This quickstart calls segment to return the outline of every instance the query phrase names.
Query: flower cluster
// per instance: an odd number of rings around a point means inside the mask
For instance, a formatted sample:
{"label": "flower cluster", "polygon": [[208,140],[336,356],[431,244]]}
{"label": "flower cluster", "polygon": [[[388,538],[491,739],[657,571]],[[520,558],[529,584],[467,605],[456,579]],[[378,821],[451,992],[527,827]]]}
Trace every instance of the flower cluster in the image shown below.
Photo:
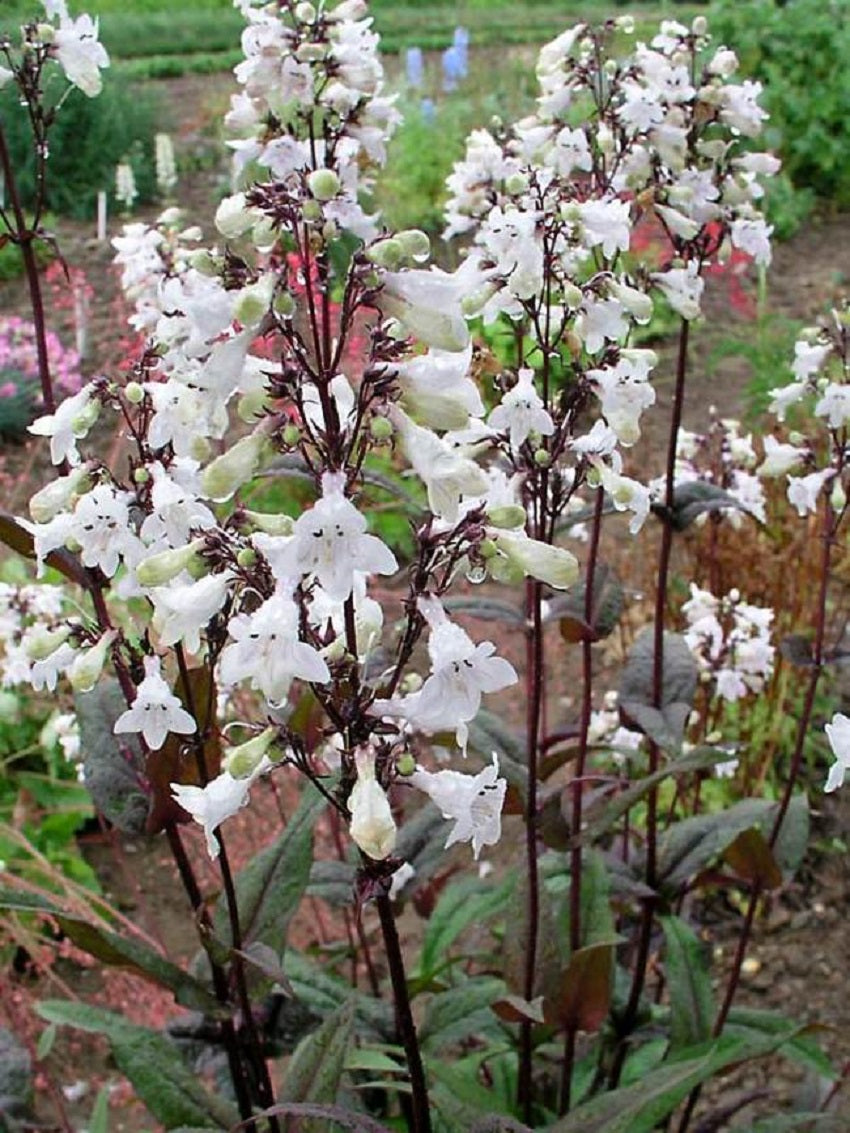
{"label": "flower cluster", "polygon": [[[108,54],[98,38],[99,30],[98,21],[85,13],[76,18],[69,16],[66,0],[42,0],[46,18],[43,22],[26,24],[21,28],[22,50],[21,67],[32,67],[39,71],[47,59],[55,59],[62,69],[67,80],[89,97],[96,97],[102,89],[101,70],[109,66]],[[17,78],[17,67],[0,67],[0,87]],[[7,59],[12,63],[12,58],[7,51]]]}
{"label": "flower cluster", "polygon": [[[35,328],[32,323],[17,316],[11,315],[0,318],[0,397],[13,396],[18,391],[21,379],[35,387],[39,377],[38,358]],[[63,394],[72,394],[79,391],[82,381],[79,368],[80,360],[75,350],[64,347],[56,334],[48,330],[45,336],[48,363],[56,392]]]}
{"label": "flower cluster", "polygon": [[743,601],[739,592],[733,589],[721,599],[691,583],[691,598],[681,607],[688,624],[684,636],[697,661],[703,682],[710,681],[717,696],[725,701],[736,701],[750,694],[760,692],[773,671],[775,649],[770,640],[774,611],[768,608],[754,606]]}

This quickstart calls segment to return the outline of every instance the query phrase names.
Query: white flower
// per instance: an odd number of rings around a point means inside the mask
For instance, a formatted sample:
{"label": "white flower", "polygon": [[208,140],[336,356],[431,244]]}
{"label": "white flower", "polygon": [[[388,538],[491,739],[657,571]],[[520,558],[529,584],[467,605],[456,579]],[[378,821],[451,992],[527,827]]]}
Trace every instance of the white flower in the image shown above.
{"label": "white flower", "polygon": [[80,464],[80,456],[76,446],[76,441],[84,437],[98,416],[99,403],[92,400],[92,389],[87,385],[77,393],[61,402],[54,414],[40,416],[27,429],[33,435],[50,437],[51,460],[56,466],[67,460],[70,465]]}
{"label": "white flower", "polygon": [[799,516],[803,517],[808,514],[816,512],[819,498],[826,484],[835,474],[834,469],[829,468],[814,472],[802,477],[796,477],[788,476],[787,498],[790,504],[795,507]]}
{"label": "white flower", "polygon": [[80,498],[75,511],[69,533],[80,545],[82,561],[86,567],[99,567],[107,577],[112,577],[116,572],[122,557],[133,561],[142,550],[142,545],[131,529],[129,518],[129,505],[134,501],[130,493],[118,490],[109,484],[101,484]]}
{"label": "white flower", "polygon": [[395,846],[397,829],[386,793],[376,779],[375,770],[375,753],[371,748],[359,749],[355,754],[357,778],[349,796],[347,805],[350,813],[350,833],[357,846],[369,857],[375,860],[383,860],[391,854]]}
{"label": "white flower", "polygon": [[530,369],[519,369],[517,384],[504,395],[500,405],[493,409],[488,420],[490,427],[496,431],[509,433],[511,450],[517,452],[533,431],[544,436],[550,436],[555,430],[554,423],[534,385],[534,371]]}
{"label": "white flower", "polygon": [[337,601],[343,601],[351,595],[356,571],[386,575],[392,574],[399,568],[395,557],[388,547],[377,537],[366,533],[366,520],[344,495],[344,474],[326,473],[322,479],[323,496],[295,522],[292,537],[276,559],[275,571],[283,578],[297,579],[304,575],[313,574],[330,597]]}
{"label": "white flower", "polygon": [[814,411],[817,416],[826,417],[830,429],[838,429],[845,425],[850,418],[850,386],[829,382],[823,390],[820,398],[815,405]]}
{"label": "white flower", "polygon": [[787,443],[778,442],[772,435],[766,434],[763,439],[765,458],[757,470],[758,475],[764,477],[779,476],[789,472],[802,462],[806,454],[806,450]]}
{"label": "white flower", "polygon": [[497,754],[493,753],[493,763],[474,776],[445,769],[434,774],[418,767],[409,781],[429,796],[446,819],[453,820],[455,824],[449,834],[445,845],[446,849],[457,842],[471,842],[476,861],[483,847],[497,844],[501,835],[501,813],[507,787],[506,780],[498,777],[499,766]]}
{"label": "white flower", "polygon": [[280,704],[286,697],[293,679],[324,683],[330,680],[330,673],[324,660],[314,648],[299,640],[299,613],[290,593],[280,590],[250,614],[240,614],[231,620],[228,630],[234,641],[226,646],[221,654],[220,673],[222,684],[229,686],[250,678],[251,687],[259,691],[273,704]]}
{"label": "white flower", "polygon": [[398,319],[410,333],[429,346],[456,352],[465,350],[470,339],[469,332],[461,307],[462,298],[474,289],[470,277],[471,261],[467,261],[452,275],[439,269],[415,270],[384,274],[381,296],[381,306],[387,314]]}
{"label": "white flower", "polygon": [[455,523],[458,517],[461,498],[465,496],[480,496],[488,490],[488,480],[481,468],[472,460],[427,429],[415,424],[397,407],[392,416],[398,427],[403,452],[427,488],[429,509],[437,516],[449,523]]}
{"label": "white flower", "polygon": [[770,237],[773,231],[773,227],[767,225],[763,218],[740,218],[732,221],[731,232],[731,241],[733,245],[751,256],[757,264],[768,265],[771,260]]}
{"label": "white flower", "polygon": [[146,517],[140,530],[140,536],[147,544],[165,540],[170,547],[178,548],[189,542],[191,530],[205,530],[215,525],[215,518],[209,508],[199,501],[193,490],[180,483],[177,477],[191,478],[190,462],[177,460],[172,470],[173,476],[169,474],[159,462],[154,462],[148,469],[153,478],[151,493],[152,513]]}
{"label": "white flower", "polygon": [[54,33],[53,50],[69,81],[89,97],[97,96],[102,88],[101,68],[109,67],[109,57],[104,47],[98,40],[98,22],[85,12],[75,20],[62,13],[60,17],[60,26]]}
{"label": "white flower", "polygon": [[416,728],[430,734],[454,728],[458,744],[465,752],[468,735],[468,724],[478,714],[483,694],[499,691],[516,683],[518,676],[512,665],[502,658],[494,656],[496,647],[489,641],[476,645],[462,628],[449,620],[438,601],[422,598],[418,605],[431,626],[428,648],[433,669],[420,690],[400,699],[376,700],[373,707],[376,713],[405,718]]}
{"label": "white flower", "polygon": [[835,713],[831,722],[825,725],[825,730],[835,761],[830,768],[827,781],[824,788],[825,792],[831,793],[843,785],[846,773],[850,767],[850,719],[844,713]]}
{"label": "white flower", "polygon": [[700,314],[700,302],[704,288],[704,281],[698,273],[698,264],[692,260],[685,268],[673,268],[661,273],[652,273],[651,277],[664,294],[673,309],[688,321],[698,318]]}
{"label": "white flower", "polygon": [[208,853],[213,860],[220,854],[220,845],[214,833],[223,822],[234,815],[247,803],[250,785],[273,765],[265,755],[252,774],[244,778],[235,778],[226,770],[202,787],[174,783],[170,784],[172,794],[182,808],[204,829]]}
{"label": "white flower", "polygon": [[114,726],[114,733],[141,733],[148,747],[152,750],[161,748],[169,732],[191,736],[196,730],[196,724],[193,718],[183,707],[178,697],[174,695],[161,675],[159,657],[144,658],[145,677],[136,689],[136,697],[131,707],[120,715]]}
{"label": "white flower", "polygon": [[153,625],[159,636],[160,644],[166,647],[182,641],[191,654],[200,651],[200,633],[224,604],[227,597],[228,585],[232,576],[228,570],[218,574],[212,574],[195,581],[154,588],[149,595],[154,605]]}
{"label": "white flower", "polygon": [[506,557],[511,566],[516,566],[524,575],[528,575],[556,589],[564,589],[570,587],[578,580],[579,568],[576,558],[567,550],[530,538],[523,532],[488,529],[489,536],[494,539],[499,552]]}

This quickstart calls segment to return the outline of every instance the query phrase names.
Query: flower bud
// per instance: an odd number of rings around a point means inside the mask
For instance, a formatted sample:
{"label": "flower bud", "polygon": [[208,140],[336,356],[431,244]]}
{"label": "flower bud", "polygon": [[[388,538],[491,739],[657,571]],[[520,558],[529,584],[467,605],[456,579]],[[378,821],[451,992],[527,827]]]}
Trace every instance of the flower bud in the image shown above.
{"label": "flower bud", "polygon": [[49,483],[35,494],[29,502],[30,515],[35,522],[46,523],[70,506],[74,497],[83,494],[91,488],[90,469],[89,465],[85,464],[71,471],[67,476],[61,477]]}
{"label": "flower bud", "polygon": [[386,793],[377,781],[375,773],[375,753],[367,749],[356,752],[357,779],[349,795],[348,804],[350,815],[350,833],[357,846],[369,857],[375,860],[383,860],[391,854],[395,846],[397,830]]}
{"label": "flower bud", "polygon": [[379,441],[388,440],[393,434],[393,425],[386,417],[376,416],[371,419],[370,426],[370,432],[373,438]]}
{"label": "flower bud", "polygon": [[269,273],[242,290],[234,306],[233,312],[236,319],[244,326],[250,326],[258,324],[269,309],[271,302],[274,285],[274,277]]}
{"label": "flower bud", "polygon": [[302,202],[301,211],[303,219],[310,222],[315,222],[322,219],[322,212],[320,203],[314,199],[309,199]]}
{"label": "flower bud", "polygon": [[213,460],[205,469],[201,477],[203,492],[213,500],[225,500],[229,498],[258,472],[261,466],[275,454],[267,436],[263,433],[255,432],[237,442],[232,448]]}
{"label": "flower bud", "polygon": [[534,461],[537,466],[542,467],[548,467],[551,462],[551,457],[547,450],[541,448],[536,450],[534,453]]}
{"label": "flower bud", "polygon": [[404,250],[400,241],[394,238],[388,238],[377,242],[367,249],[366,258],[378,266],[391,271],[397,270],[402,264],[405,258]]}
{"label": "flower bud", "polygon": [[143,401],[145,394],[143,386],[139,383],[135,381],[129,381],[124,389],[125,398],[130,404],[139,405]]}
{"label": "flower bud", "polygon": [[323,168],[312,171],[307,178],[307,184],[310,192],[315,199],[321,202],[329,201],[335,197],[340,189],[339,176],[331,169]]}
{"label": "flower bud", "polygon": [[189,454],[191,458],[199,463],[203,463],[209,455],[211,446],[208,438],[201,435],[197,435],[191,439]]}
{"label": "flower bud", "polygon": [[842,512],[847,503],[847,498],[845,490],[840,479],[836,478],[833,483],[830,499],[831,506],[837,512]]}
{"label": "flower bud", "polygon": [[327,49],[325,45],[320,43],[308,43],[306,42],[299,45],[295,52],[295,58],[301,63],[320,62],[327,56]]}
{"label": "flower bud", "polygon": [[284,428],[282,432],[283,443],[289,447],[293,447],[299,444],[302,435],[299,427],[293,423],[289,423]]}
{"label": "flower bud", "polygon": [[245,779],[250,777],[257,769],[262,762],[277,736],[277,727],[268,727],[258,735],[243,744],[230,748],[222,760],[222,769],[236,779]]}
{"label": "flower bud", "polygon": [[705,16],[698,15],[692,20],[692,31],[694,35],[700,36],[704,36],[708,29],[708,24]]}
{"label": "flower bud", "polygon": [[328,19],[334,21],[358,21],[363,19],[368,13],[368,9],[366,0],[344,0],[339,5],[328,13]]}
{"label": "flower bud", "polygon": [[278,232],[274,220],[264,215],[253,227],[251,231],[251,242],[258,251],[265,253],[271,252],[278,240]]}
{"label": "flower bud", "polygon": [[218,275],[222,267],[222,260],[218,257],[214,256],[206,249],[199,249],[191,253],[188,259],[189,265],[200,274],[207,277],[214,277]]}
{"label": "flower bud", "polygon": [[237,414],[241,420],[249,424],[255,423],[257,419],[262,416],[271,403],[271,397],[266,389],[257,389],[249,392],[240,397],[237,408]]}
{"label": "flower bud", "polygon": [[314,21],[316,16],[316,10],[313,5],[306,0],[303,0],[295,6],[295,15],[298,20],[305,23],[310,23]]}
{"label": "flower bud", "polygon": [[36,33],[39,42],[44,45],[49,45],[53,43],[55,39],[56,28],[51,24],[45,22],[37,24]]}
{"label": "flower bud", "polygon": [[401,246],[405,256],[417,262],[424,262],[430,257],[430,240],[426,233],[418,229],[409,229],[396,234],[395,239]]}
{"label": "flower bud", "polygon": [[492,526],[503,529],[508,529],[524,527],[526,520],[526,514],[525,509],[518,505],[502,505],[488,509],[486,513],[488,521]]}
{"label": "flower bud", "polygon": [[294,521],[290,516],[284,514],[256,512],[246,509],[244,513],[245,517],[254,528],[266,534],[274,536],[288,536],[293,533]]}
{"label": "flower bud", "polygon": [[609,290],[627,311],[640,323],[648,322],[652,316],[653,304],[651,297],[640,290],[613,280],[609,285]]}
{"label": "flower bud", "polygon": [[155,587],[165,585],[200,560],[200,553],[205,545],[204,538],[199,538],[182,547],[159,552],[139,562],[136,568],[136,578],[142,587]]}
{"label": "flower bud", "polygon": [[70,637],[71,627],[66,625],[53,630],[39,628],[26,637],[25,654],[29,660],[34,661],[44,660],[53,654]]}
{"label": "flower bud", "polygon": [[296,311],[296,302],[293,296],[289,292],[283,291],[276,294],[273,304],[273,308],[276,313],[282,317],[288,319],[293,317]]}
{"label": "flower bud", "polygon": [[233,240],[237,239],[251,229],[257,219],[257,212],[247,206],[245,194],[241,192],[225,198],[220,203],[216,212],[214,222],[217,229],[225,239]]}
{"label": "flower bud", "polygon": [[516,172],[509,175],[505,181],[505,190],[508,195],[513,196],[518,196],[526,192],[529,187],[528,177],[522,173]]}
{"label": "flower bud", "polygon": [[494,534],[498,549],[514,564],[522,569],[523,573],[543,582],[556,589],[565,589],[573,585],[577,581],[579,574],[579,566],[577,560],[569,551],[531,538],[520,532],[502,532]]}
{"label": "flower bud", "polygon": [[257,552],[251,547],[244,547],[236,554],[236,561],[238,566],[244,569],[248,569],[254,566],[257,561]]}
{"label": "flower bud", "polygon": [[101,405],[97,399],[91,398],[86,404],[80,413],[71,421],[71,428],[75,437],[80,438],[85,437],[89,430],[95,423],[99,417]]}
{"label": "flower bud", "polygon": [[416,769],[416,763],[415,759],[411,753],[405,752],[397,759],[396,768],[399,775],[406,776],[412,775]]}
{"label": "flower bud", "polygon": [[109,650],[117,635],[116,630],[111,630],[104,634],[94,646],[78,654],[69,669],[68,674],[71,685],[75,692],[87,692],[94,688],[102,672]]}

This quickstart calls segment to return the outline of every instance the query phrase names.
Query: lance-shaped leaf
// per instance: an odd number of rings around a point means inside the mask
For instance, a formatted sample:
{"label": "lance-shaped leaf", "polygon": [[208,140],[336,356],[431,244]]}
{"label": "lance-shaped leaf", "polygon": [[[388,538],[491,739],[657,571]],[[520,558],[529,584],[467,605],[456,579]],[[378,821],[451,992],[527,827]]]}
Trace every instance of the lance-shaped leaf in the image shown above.
{"label": "lance-shaped leaf", "polygon": [[669,753],[676,754],[681,747],[686,721],[693,705],[697,679],[697,665],[683,636],[667,632],[663,633],[663,656],[662,677],[659,702],[656,707],[654,692],[655,658],[654,627],[649,626],[640,633],[632,646],[620,680],[619,699],[620,712],[625,724],[642,731],[652,740]]}
{"label": "lance-shaped leaf", "polygon": [[80,735],[80,744],[83,760],[85,784],[97,809],[113,825],[123,832],[137,835],[145,831],[150,809],[150,799],[144,784],[144,757],[137,737],[133,735],[118,737],[113,732],[115,721],[128,707],[117,679],[103,679],[90,692],[76,694],[74,703]]}
{"label": "lance-shaped leaf", "polygon": [[416,979],[427,982],[442,969],[452,946],[463,931],[472,925],[483,926],[489,919],[506,906],[514,890],[515,878],[509,875],[500,886],[482,884],[478,878],[461,880],[448,886],[441,895],[435,909],[426,923]]}
{"label": "lance-shaped leaf", "polygon": [[575,845],[592,843],[613,827],[620,818],[646,795],[655,786],[669,777],[704,769],[728,759],[728,753],[715,748],[701,746],[638,780],[609,801],[593,807],[586,814],[586,820],[583,830],[575,841]]}
{"label": "lance-shaped leaf", "polygon": [[622,586],[614,571],[604,563],[599,563],[594,572],[589,620],[587,616],[587,581],[583,579],[565,595],[559,596],[549,603],[546,621],[558,621],[561,635],[569,644],[584,640],[599,641],[610,635],[618,624],[624,608],[624,594]]}
{"label": "lance-shaped leaf", "polygon": [[[236,878],[236,891],[243,945],[260,942],[280,953],[284,947],[288,925],[299,904],[308,884],[311,869],[313,828],[327,802],[315,788],[308,787],[303,794],[298,807],[278,839],[254,858]],[[214,914],[214,932],[222,939],[231,939],[226,904],[221,896]]]}
{"label": "lance-shaped leaf", "polygon": [[232,1104],[206,1091],[195,1074],[186,1066],[176,1045],[158,1032],[129,1023],[122,1017],[106,1010],[77,1002],[63,1001],[44,1001],[37,1006],[38,1014],[47,1021],[103,1035],[109,1040],[117,1067],[129,1079],[137,1095],[147,1107],[154,1118],[168,1129],[185,1126],[207,1129],[229,1129],[239,1118]]}
{"label": "lance-shaped leaf", "polygon": [[821,1077],[831,1081],[838,1077],[838,1071],[814,1037],[818,1030],[829,1030],[816,1024],[796,1029],[793,1021],[772,1010],[739,1006],[733,1006],[728,1015],[725,1032],[743,1037],[770,1037],[790,1032],[791,1036],[783,1047],[784,1052],[795,1061],[807,1065]]}
{"label": "lance-shaped leaf", "polygon": [[678,1050],[706,1041],[711,1037],[714,1014],[711,981],[705,948],[687,924],[679,917],[670,916],[660,918],[666,944],[665,967],[671,1012],[671,1049]]}
{"label": "lance-shaped leaf", "polygon": [[505,996],[506,989],[502,980],[489,977],[477,977],[456,984],[446,991],[430,997],[419,1032],[420,1041],[424,1050],[434,1055],[439,1055],[456,1043],[467,1042],[474,1036],[490,1035],[496,1039],[499,1030],[491,1009],[493,1004]]}
{"label": "lance-shaped leaf", "polygon": [[331,1103],[336,1100],[353,1034],[354,1020],[354,1001],[350,1001],[325,1020],[318,1029],[304,1039],[295,1050],[288,1068],[282,1092],[284,1101]]}
{"label": "lance-shaped leaf", "polygon": [[573,952],[561,977],[558,993],[553,1002],[546,1004],[547,1021],[556,1023],[563,1028],[592,1032],[598,1031],[607,1017],[611,1002],[615,948],[623,938],[616,936],[608,940],[601,940]]}
{"label": "lance-shaped leaf", "polygon": [[[250,1120],[241,1123],[234,1128],[255,1130],[257,1120],[264,1117],[277,1116],[291,1117],[297,1119],[315,1118],[324,1133],[329,1133],[336,1129],[344,1130],[348,1133],[393,1133],[390,1129],[366,1114],[344,1108],[340,1106],[297,1102],[281,1102],[254,1115]],[[307,1123],[298,1123],[298,1130],[307,1129]],[[185,1130],[181,1133],[198,1133],[192,1130]]]}
{"label": "lance-shaped leaf", "polygon": [[701,515],[730,509],[742,511],[749,515],[748,509],[736,498],[721,488],[705,481],[693,480],[675,486],[672,509],[667,509],[663,503],[652,504],[652,511],[664,522],[669,522],[675,531],[683,531]]}
{"label": "lance-shaped leaf", "polygon": [[668,1117],[693,1089],[733,1065],[771,1054],[792,1036],[792,1031],[773,1038],[745,1039],[723,1036],[712,1043],[683,1051],[678,1059],[666,1062],[632,1085],[605,1093],[575,1108],[569,1115],[550,1127],[549,1133],[649,1133]]}
{"label": "lance-shaped leaf", "polygon": [[723,858],[737,876],[753,885],[769,890],[779,887],[782,883],[782,875],[773,853],[765,836],[758,828],[751,828],[741,832],[724,851]]}
{"label": "lance-shaped leaf", "polygon": [[465,615],[487,621],[497,621],[516,626],[525,626],[525,615],[516,607],[508,603],[497,599],[472,596],[459,596],[443,599],[443,606],[448,613]]}

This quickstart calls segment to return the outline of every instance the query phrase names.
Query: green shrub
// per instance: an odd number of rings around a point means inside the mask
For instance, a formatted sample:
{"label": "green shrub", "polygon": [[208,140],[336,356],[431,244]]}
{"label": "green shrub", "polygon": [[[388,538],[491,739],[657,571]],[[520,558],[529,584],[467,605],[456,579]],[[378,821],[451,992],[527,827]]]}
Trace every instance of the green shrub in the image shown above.
{"label": "green shrub", "polygon": [[[114,168],[121,159],[128,158],[133,168],[141,202],[152,199],[156,195],[153,138],[158,127],[157,101],[151,92],[128,87],[117,77],[107,72],[103,95],[91,100],[73,87],[65,97],[50,133],[48,206],[56,213],[81,218],[94,217],[98,190],[114,191]],[[24,205],[32,205],[35,191],[35,165],[29,125],[15,88],[10,83],[0,94],[0,113]],[[65,84],[53,82],[57,98],[66,92]]]}
{"label": "green shrub", "polygon": [[[761,81],[766,89],[761,101],[771,116],[764,135],[766,143],[783,159],[784,169],[794,188],[809,191],[841,208],[850,207],[850,164],[846,161],[850,142],[850,116],[848,110],[847,60],[850,56],[850,4],[845,0],[790,0],[782,6],[771,0],[720,0],[712,13],[711,26],[716,42],[733,44],[741,62],[741,75]],[[781,204],[787,206],[787,191]]]}

